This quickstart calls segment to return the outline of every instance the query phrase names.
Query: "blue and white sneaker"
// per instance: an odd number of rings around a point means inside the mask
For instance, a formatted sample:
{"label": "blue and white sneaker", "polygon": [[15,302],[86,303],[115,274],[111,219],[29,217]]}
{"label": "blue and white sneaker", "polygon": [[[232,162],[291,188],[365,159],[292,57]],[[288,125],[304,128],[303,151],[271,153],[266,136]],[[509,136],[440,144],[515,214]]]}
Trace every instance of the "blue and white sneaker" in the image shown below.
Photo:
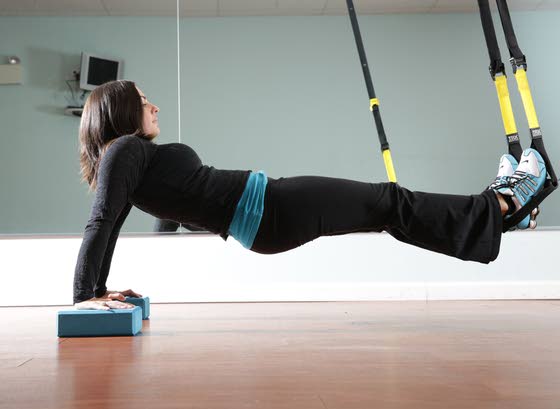
{"label": "blue and white sneaker", "polygon": [[499,189],[503,189],[509,187],[509,178],[513,175],[516,170],[518,166],[518,162],[512,155],[508,154],[504,154],[500,159],[498,173],[496,177],[494,182],[489,186],[489,188],[499,192],[504,193]]}
{"label": "blue and white sneaker", "polygon": [[[523,207],[529,201],[543,189],[547,174],[545,162],[542,157],[535,149],[529,148],[524,151],[521,157],[521,161],[511,176],[503,176],[503,185],[497,185],[493,188],[500,193],[511,197],[516,207],[516,211]],[[540,210],[536,208],[516,226],[519,229],[525,229],[529,228],[534,229],[536,226],[536,217]]]}

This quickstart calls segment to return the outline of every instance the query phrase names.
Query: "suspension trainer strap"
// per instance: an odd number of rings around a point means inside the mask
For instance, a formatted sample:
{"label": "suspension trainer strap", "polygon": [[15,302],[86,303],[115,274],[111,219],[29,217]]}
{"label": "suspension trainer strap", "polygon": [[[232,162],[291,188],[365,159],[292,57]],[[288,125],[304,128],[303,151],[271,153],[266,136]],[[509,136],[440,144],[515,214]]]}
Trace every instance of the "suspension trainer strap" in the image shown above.
{"label": "suspension trainer strap", "polygon": [[[505,219],[503,225],[503,232],[508,231],[519,223],[549,195],[557,188],[558,184],[557,178],[543,143],[542,134],[530,90],[526,73],[527,69],[527,63],[526,58],[518,45],[506,0],[496,0],[510,56],[510,60],[522,100],[531,135],[531,147],[539,152],[545,161],[548,176],[543,190],[536,195],[527,203],[510,217]],[[505,72],[501,59],[494,29],[488,0],[478,0],[482,23],[490,57],[490,72],[496,85],[505,129],[507,134],[510,153],[518,159],[521,155],[521,148],[513,116]]]}
{"label": "suspension trainer strap", "polygon": [[505,132],[508,145],[508,152],[519,161],[522,153],[518,132],[512,107],[504,64],[501,57],[488,0],[478,0],[481,20],[489,54],[490,60],[489,71],[496,88]]}
{"label": "suspension trainer strap", "polygon": [[512,67],[518,86],[530,131],[531,141],[531,147],[537,150],[544,159],[551,184],[555,187],[557,186],[557,178],[545,148],[543,141],[543,136],[538,119],[530,88],[527,75],[527,64],[526,57],[519,47],[506,0],[496,0],[500,17],[511,59],[510,60]]}
{"label": "suspension trainer strap", "polygon": [[494,82],[495,84],[499,102],[507,140],[509,153],[519,161],[522,154],[522,148],[520,144],[520,140],[513,112],[506,76],[504,75],[500,75],[495,78]]}
{"label": "suspension trainer strap", "polygon": [[366,56],[363,44],[358,22],[355,11],[354,5],[352,0],[347,0],[347,6],[350,19],[357,48],[370,101],[370,110],[372,111],[377,130],[383,157],[388,178],[390,182],[397,183],[396,173],[395,172],[389,144],[387,140],[380,113],[379,106],[379,101],[376,97]]}
{"label": "suspension trainer strap", "polygon": [[478,5],[479,7],[481,20],[489,54],[490,60],[490,65],[489,70],[493,80],[497,73],[505,74],[505,68],[501,56],[496,36],[488,0],[478,0]]}
{"label": "suspension trainer strap", "polygon": [[496,0],[501,21],[510,55],[512,65],[515,73],[518,66],[526,66],[526,58],[519,47],[514,30],[507,3],[505,0]]}
{"label": "suspension trainer strap", "polygon": [[506,0],[496,0],[501,21],[510,55],[510,60],[512,67],[518,86],[531,134],[532,140],[536,139],[542,139],[542,134],[537,116],[526,73],[527,69],[527,63],[526,58],[519,46],[517,40]]}

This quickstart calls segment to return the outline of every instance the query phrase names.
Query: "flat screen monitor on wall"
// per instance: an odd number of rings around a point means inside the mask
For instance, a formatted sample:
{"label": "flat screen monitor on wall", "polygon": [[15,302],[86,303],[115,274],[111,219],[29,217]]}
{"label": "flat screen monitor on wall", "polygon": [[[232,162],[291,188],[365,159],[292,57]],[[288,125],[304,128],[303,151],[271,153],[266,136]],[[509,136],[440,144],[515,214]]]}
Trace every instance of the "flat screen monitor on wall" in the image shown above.
{"label": "flat screen monitor on wall", "polygon": [[80,88],[86,90],[93,90],[98,86],[113,80],[122,79],[122,71],[123,63],[121,60],[117,60],[86,53],[82,53],[80,79]]}

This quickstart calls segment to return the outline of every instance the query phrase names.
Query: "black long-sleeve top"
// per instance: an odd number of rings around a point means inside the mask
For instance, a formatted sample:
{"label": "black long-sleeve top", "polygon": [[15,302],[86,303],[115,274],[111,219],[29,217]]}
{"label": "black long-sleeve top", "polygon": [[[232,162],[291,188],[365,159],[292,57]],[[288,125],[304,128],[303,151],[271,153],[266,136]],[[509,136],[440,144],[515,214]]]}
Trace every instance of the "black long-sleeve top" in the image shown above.
{"label": "black long-sleeve top", "polygon": [[203,164],[197,154],[189,147],[180,143],[156,144],[144,138],[130,135],[118,138],[107,150],[99,164],[96,193],[75,268],[73,303],[104,295],[107,290],[106,283],[115,246],[120,230],[133,205],[155,217],[190,224],[220,235],[225,240],[228,236],[228,231],[237,203],[243,192],[250,171],[232,170],[219,170]]}

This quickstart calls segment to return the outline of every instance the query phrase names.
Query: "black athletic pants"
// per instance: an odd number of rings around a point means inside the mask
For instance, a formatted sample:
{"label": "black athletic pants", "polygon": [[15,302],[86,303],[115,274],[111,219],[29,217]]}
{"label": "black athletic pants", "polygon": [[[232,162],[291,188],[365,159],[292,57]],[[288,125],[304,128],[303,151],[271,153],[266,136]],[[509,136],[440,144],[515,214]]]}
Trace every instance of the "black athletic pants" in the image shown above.
{"label": "black athletic pants", "polygon": [[259,253],[270,254],[286,251],[302,245],[319,237],[359,232],[377,232],[386,231],[398,240],[426,249],[462,259],[486,263],[495,260],[499,252],[502,225],[503,221],[499,203],[493,191],[488,190],[479,195],[465,196],[412,192],[394,183],[366,183],[349,180],[321,177],[303,176],[277,179],[269,178],[265,196],[264,214],[252,250]]}

